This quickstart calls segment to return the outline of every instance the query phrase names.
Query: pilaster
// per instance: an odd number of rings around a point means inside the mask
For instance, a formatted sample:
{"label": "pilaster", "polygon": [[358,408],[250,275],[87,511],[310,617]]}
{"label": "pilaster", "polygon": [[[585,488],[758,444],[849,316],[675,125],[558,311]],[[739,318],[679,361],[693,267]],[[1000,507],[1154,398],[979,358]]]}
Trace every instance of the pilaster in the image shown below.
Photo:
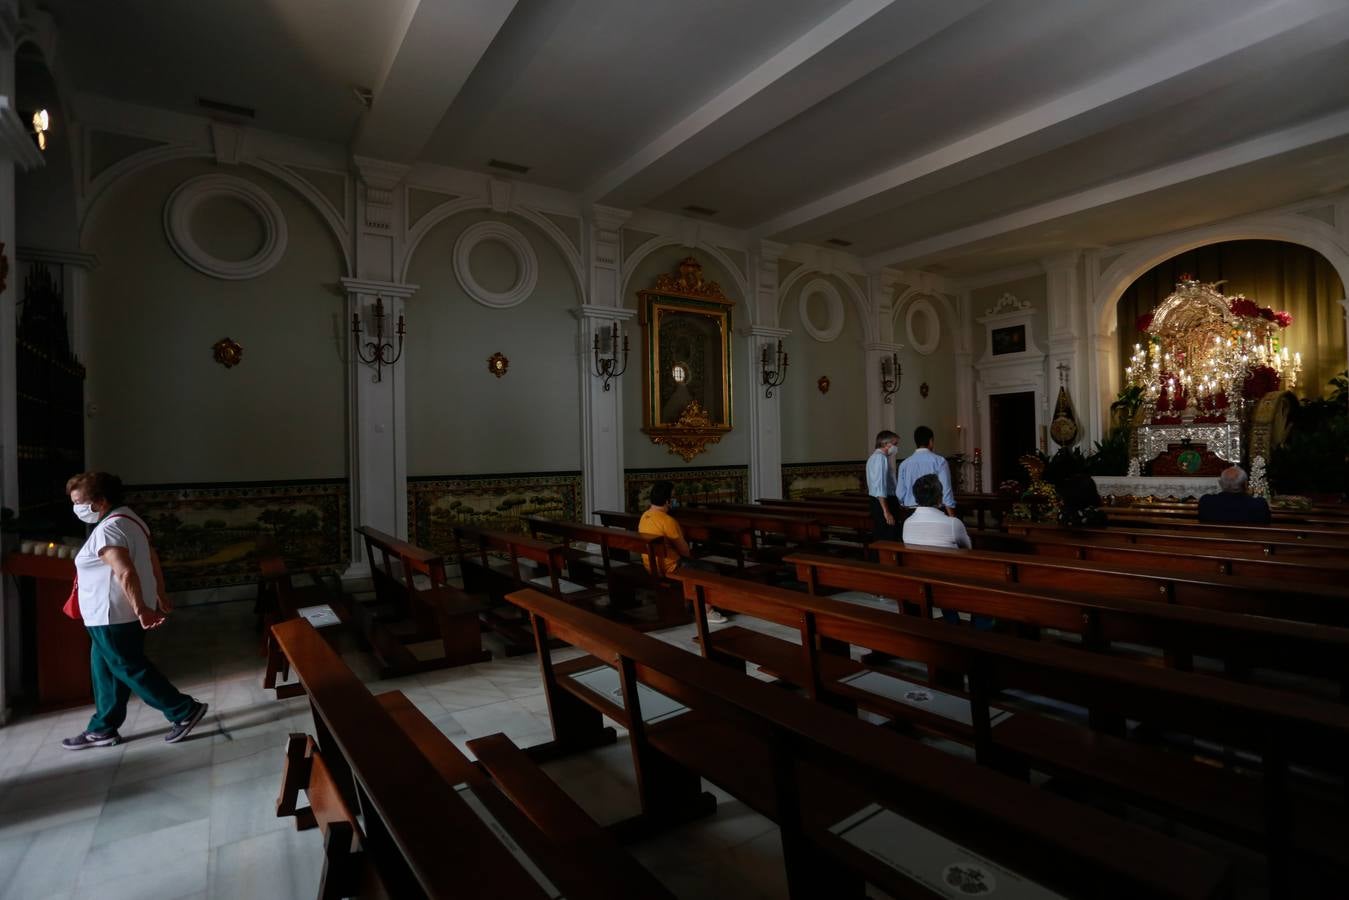
{"label": "pilaster", "polygon": [[779,401],[783,388],[790,388],[790,383],[774,390],[772,397],[766,397],[760,374],[759,363],[764,346],[776,349],[777,342],[791,334],[788,329],[759,325],[748,328],[746,332],[751,370],[750,377],[749,435],[750,439],[749,500],[761,498],[780,498],[782,494],[780,410]]}
{"label": "pilaster", "polygon": [[[623,386],[626,379],[639,376],[641,364],[610,380],[606,391],[602,378],[596,376],[593,364],[595,335],[599,336],[601,353],[608,353],[613,323],[618,323],[620,331],[619,348],[628,330],[624,324],[636,315],[635,310],[603,305],[586,304],[573,311],[578,320],[579,362],[582,405],[582,455],[584,516],[587,520],[596,509],[623,509],[626,502],[623,495],[624,462],[623,457]],[[638,357],[642,354],[641,336],[628,336]]]}
{"label": "pilaster", "polygon": [[869,303],[877,318],[877,334],[881,335],[881,340],[865,344],[867,432],[859,446],[871,448],[875,435],[882,430],[896,430],[896,408],[893,401],[886,403],[882,386],[882,362],[902,350],[902,345],[893,340],[894,289],[901,275],[897,270],[882,269],[868,276]]}
{"label": "pilaster", "polygon": [[1346,368],[1349,368],[1349,298],[1337,301],[1344,311],[1344,320],[1346,331]]}
{"label": "pilaster", "polygon": [[1048,317],[1048,350],[1046,365],[1047,400],[1052,405],[1057,397],[1058,367],[1062,364],[1068,367],[1066,385],[1079,412],[1079,424],[1087,427],[1084,443],[1088,446],[1101,435],[1102,412],[1089,386],[1092,379],[1089,370],[1087,348],[1089,342],[1085,327],[1088,317],[1083,307],[1085,300],[1081,272],[1081,252],[1076,251],[1042,260],[1046,276],[1046,290]]}
{"label": "pilaster", "polygon": [[404,193],[401,186],[410,170],[410,166],[354,155],[353,164],[357,171],[359,184],[356,223],[356,272],[358,277],[391,283],[397,279],[396,262],[402,259],[405,238]]}
{"label": "pilaster", "polygon": [[[357,357],[364,339],[348,336],[352,527],[365,524],[402,538],[408,536],[404,359],[382,367],[377,381],[376,371]],[[406,300],[415,293],[419,286],[356,278],[343,278],[341,283],[348,293],[347,322],[357,313],[368,335],[373,321],[373,308],[377,298],[383,300],[386,326],[384,340],[389,340],[393,325],[404,311]],[[367,565],[360,542],[353,539],[353,576]],[[418,327],[414,319],[410,327]]]}

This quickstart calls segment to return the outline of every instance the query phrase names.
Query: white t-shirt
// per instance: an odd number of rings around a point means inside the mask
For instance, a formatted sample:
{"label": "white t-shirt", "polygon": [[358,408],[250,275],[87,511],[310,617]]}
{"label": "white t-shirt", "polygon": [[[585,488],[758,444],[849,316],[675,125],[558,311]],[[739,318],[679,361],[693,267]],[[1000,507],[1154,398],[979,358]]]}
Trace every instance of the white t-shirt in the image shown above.
{"label": "white t-shirt", "polygon": [[155,576],[147,528],[143,531],[144,522],[128,508],[122,507],[114,510],[97,524],[75,558],[81,615],[85,626],[112,625],[139,621],[110,564],[98,555],[106,546],[128,548],[140,581],[142,598],[149,608],[157,609],[160,587]]}
{"label": "white t-shirt", "polygon": [[902,541],[907,545],[953,548],[971,548],[972,544],[963,522],[958,518],[946,515],[942,510],[934,507],[919,507],[903,522]]}

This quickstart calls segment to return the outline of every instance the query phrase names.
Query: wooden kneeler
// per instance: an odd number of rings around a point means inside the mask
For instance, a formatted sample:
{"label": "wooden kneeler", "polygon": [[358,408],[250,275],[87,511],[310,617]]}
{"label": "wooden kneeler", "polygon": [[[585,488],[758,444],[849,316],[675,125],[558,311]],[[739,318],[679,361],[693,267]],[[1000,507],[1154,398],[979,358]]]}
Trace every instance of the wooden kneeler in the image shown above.
{"label": "wooden kneeler", "polygon": [[[313,738],[305,734],[293,733],[288,737],[281,788],[276,803],[277,817],[294,816],[297,831],[318,827],[323,831],[325,864],[318,894],[319,900],[338,900],[345,897],[390,897],[364,849],[364,835],[337,779],[324,760]],[[309,806],[298,807],[299,793],[303,789]]]}

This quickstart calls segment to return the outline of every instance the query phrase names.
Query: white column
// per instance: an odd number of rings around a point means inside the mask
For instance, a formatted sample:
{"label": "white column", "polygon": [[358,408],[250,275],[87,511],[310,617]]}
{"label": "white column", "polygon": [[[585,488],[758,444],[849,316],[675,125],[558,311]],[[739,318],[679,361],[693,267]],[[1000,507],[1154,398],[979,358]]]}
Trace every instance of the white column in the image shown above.
{"label": "white column", "polygon": [[1088,342],[1085,324],[1088,318],[1080,272],[1081,252],[1075,251],[1041,261],[1046,273],[1049,343],[1046,375],[1046,401],[1050,406],[1046,419],[1051,418],[1058,393],[1060,363],[1069,367],[1066,385],[1077,410],[1080,426],[1086,429],[1079,442],[1085,449],[1101,437],[1103,424],[1088,386],[1091,381],[1086,350]]}
{"label": "white column", "polygon": [[[625,509],[623,447],[623,385],[641,377],[643,345],[640,332],[634,333],[624,324],[637,314],[634,310],[586,304],[577,310],[582,407],[583,475],[584,516],[587,520],[595,510],[620,510]],[[629,366],[620,377],[611,378],[606,389],[602,378],[594,374],[594,338],[599,335],[601,354],[608,354],[613,323],[618,323],[620,330],[618,360],[623,365],[624,355],[621,349],[624,335],[628,336],[630,345]],[[633,381],[633,389],[640,390],[640,385]]]}
{"label": "white column", "polygon": [[893,398],[887,404],[882,389],[882,361],[888,359],[902,349],[902,345],[894,341],[893,328],[894,289],[901,273],[888,269],[868,275],[869,302],[875,316],[877,340],[864,344],[867,423],[867,433],[860,437],[859,447],[872,448],[876,434],[882,430],[895,430],[896,410]]}
{"label": "white column", "polygon": [[[641,335],[623,326],[636,312],[623,308],[622,283],[621,228],[631,215],[629,211],[597,205],[592,207],[586,217],[585,250],[588,261],[584,301],[574,313],[578,319],[579,369],[582,422],[583,518],[588,519],[596,509],[624,509],[623,484],[624,471],[622,402],[624,380],[641,377]],[[607,392],[602,378],[595,377],[593,369],[594,336],[599,332],[602,348],[606,346],[610,329],[617,321],[621,332],[629,336],[630,348],[636,352],[635,367],[620,377],[610,379]]]}
{"label": "white column", "polygon": [[760,363],[764,347],[770,347],[770,354],[776,352],[777,342],[790,334],[789,330],[767,326],[751,326],[747,332],[751,372],[748,380],[750,384],[750,439],[749,502],[762,498],[782,498],[782,461],[779,398],[782,390],[791,388],[790,378],[792,373],[788,371],[788,383],[774,389],[772,398],[765,396],[767,390],[762,383]]}
{"label": "white column", "polygon": [[1338,302],[1344,310],[1344,317],[1346,332],[1346,368],[1349,368],[1349,298],[1339,300]]}
{"label": "white column", "polygon": [[[348,323],[352,314],[359,314],[363,330],[361,338],[349,337],[349,375],[351,512],[353,526],[365,524],[402,538],[407,537],[407,510],[406,441],[404,360],[379,368],[361,361],[358,355],[366,341],[374,341],[374,306],[377,298],[382,299],[385,313],[383,340],[398,346],[393,332],[407,300],[419,286],[350,278],[341,281],[348,293]],[[352,577],[364,570],[361,543],[354,539]],[[417,328],[415,319],[408,328]]]}

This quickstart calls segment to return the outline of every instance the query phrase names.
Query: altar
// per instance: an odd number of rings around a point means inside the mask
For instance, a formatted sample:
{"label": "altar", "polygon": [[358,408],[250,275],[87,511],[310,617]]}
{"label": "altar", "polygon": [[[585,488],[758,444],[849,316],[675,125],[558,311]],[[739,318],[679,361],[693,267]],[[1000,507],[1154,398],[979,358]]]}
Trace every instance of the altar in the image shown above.
{"label": "altar", "polygon": [[1210,476],[1200,477],[1168,476],[1151,477],[1141,476],[1091,476],[1101,497],[1126,497],[1182,500],[1220,492],[1219,479]]}

